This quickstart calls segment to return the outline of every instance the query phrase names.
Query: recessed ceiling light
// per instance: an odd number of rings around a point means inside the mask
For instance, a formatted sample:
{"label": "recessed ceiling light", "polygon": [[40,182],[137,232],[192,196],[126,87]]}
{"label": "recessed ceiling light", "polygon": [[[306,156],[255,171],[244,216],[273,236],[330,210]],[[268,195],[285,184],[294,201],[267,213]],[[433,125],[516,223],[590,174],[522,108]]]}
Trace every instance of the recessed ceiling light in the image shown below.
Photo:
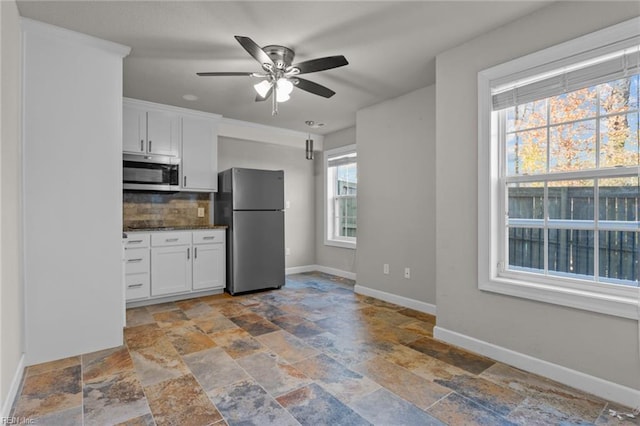
{"label": "recessed ceiling light", "polygon": [[188,101],[194,101],[198,100],[198,97],[195,95],[189,94],[185,94],[184,96],[183,94],[183,99],[184,99]]}
{"label": "recessed ceiling light", "polygon": [[305,124],[310,127],[313,128],[319,128],[325,125],[324,123],[321,123],[310,120],[306,121],[305,120]]}

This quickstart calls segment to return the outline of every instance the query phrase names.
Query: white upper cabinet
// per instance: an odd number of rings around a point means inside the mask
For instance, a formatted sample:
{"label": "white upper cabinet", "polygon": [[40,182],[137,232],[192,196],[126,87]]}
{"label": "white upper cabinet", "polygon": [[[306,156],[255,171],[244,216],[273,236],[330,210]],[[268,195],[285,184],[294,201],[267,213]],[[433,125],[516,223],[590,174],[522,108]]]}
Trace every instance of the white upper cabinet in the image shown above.
{"label": "white upper cabinet", "polygon": [[123,151],[131,153],[146,153],[146,110],[124,103],[123,106]]}
{"label": "white upper cabinet", "polygon": [[123,153],[150,155],[180,156],[181,190],[196,192],[217,192],[217,172],[218,124],[221,116],[214,114],[127,98],[125,97],[123,105]]}
{"label": "white upper cabinet", "polygon": [[152,154],[174,156],[178,156],[180,151],[180,116],[174,113],[162,111],[153,111],[147,111],[147,153]]}
{"label": "white upper cabinet", "polygon": [[218,144],[217,129],[217,123],[211,118],[182,116],[182,188],[186,190],[197,191],[206,191],[213,192],[217,191],[217,148]]}
{"label": "white upper cabinet", "polygon": [[179,156],[180,148],[181,118],[179,114],[168,110],[159,109],[125,100],[123,106],[123,151],[127,153],[150,154],[172,156]]}

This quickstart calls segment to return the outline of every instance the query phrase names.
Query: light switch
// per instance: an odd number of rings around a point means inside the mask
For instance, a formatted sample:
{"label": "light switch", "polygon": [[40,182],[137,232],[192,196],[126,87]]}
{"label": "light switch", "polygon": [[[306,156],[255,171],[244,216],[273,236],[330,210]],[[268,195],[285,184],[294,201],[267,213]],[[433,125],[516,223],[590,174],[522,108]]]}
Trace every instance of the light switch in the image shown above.
{"label": "light switch", "polygon": [[286,201],[285,204],[285,208],[288,209],[289,209],[291,205],[290,202],[291,201]]}

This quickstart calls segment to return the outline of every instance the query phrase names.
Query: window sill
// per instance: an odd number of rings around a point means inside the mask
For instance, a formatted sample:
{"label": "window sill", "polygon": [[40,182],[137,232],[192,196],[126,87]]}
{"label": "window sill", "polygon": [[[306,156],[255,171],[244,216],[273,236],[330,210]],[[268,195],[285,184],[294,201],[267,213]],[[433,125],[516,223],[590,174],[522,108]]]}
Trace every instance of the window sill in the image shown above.
{"label": "window sill", "polygon": [[568,307],[636,320],[640,320],[640,289],[632,287],[616,294],[592,291],[588,289],[577,289],[554,286],[546,284],[529,282],[511,278],[497,277],[480,283],[479,289],[485,291]]}
{"label": "window sill", "polygon": [[329,246],[345,248],[355,250],[356,248],[356,242],[352,242],[335,240],[325,240],[324,245]]}

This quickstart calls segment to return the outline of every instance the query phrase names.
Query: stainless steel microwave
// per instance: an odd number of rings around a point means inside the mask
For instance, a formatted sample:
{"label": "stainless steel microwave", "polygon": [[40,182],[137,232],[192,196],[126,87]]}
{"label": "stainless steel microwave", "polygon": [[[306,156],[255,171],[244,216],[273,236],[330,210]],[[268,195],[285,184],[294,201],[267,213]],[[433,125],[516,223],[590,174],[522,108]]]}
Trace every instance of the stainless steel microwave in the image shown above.
{"label": "stainless steel microwave", "polygon": [[134,190],[161,191],[179,191],[179,175],[180,159],[173,157],[157,155],[149,155],[123,154],[123,189]]}

